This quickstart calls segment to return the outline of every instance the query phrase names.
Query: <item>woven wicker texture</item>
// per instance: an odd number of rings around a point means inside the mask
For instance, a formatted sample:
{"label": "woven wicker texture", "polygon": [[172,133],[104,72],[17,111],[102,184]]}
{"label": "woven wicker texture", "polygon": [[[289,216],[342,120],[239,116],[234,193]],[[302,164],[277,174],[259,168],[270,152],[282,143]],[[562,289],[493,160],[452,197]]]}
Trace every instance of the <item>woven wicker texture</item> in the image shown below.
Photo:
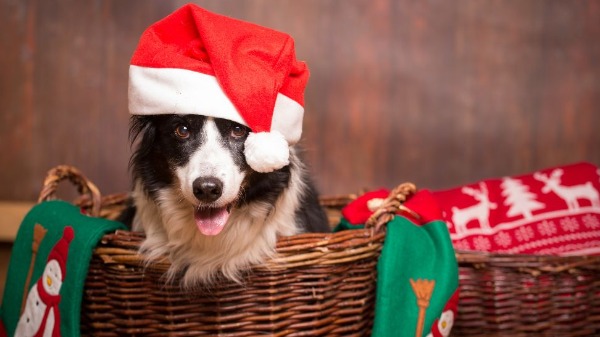
{"label": "woven wicker texture", "polygon": [[[393,191],[382,207],[369,222],[370,228],[329,234],[305,234],[279,239],[276,257],[250,271],[243,285],[223,281],[212,288],[184,292],[175,284],[165,284],[162,276],[168,265],[166,260],[144,267],[136,250],[143,239],[142,234],[122,231],[106,235],[95,251],[89,270],[82,307],[82,335],[102,336],[369,336],[372,327],[376,281],[376,263],[381,250],[385,234],[372,228],[382,226],[393,212],[401,208],[406,195],[414,191],[414,186],[403,184]],[[600,336],[600,257],[584,256],[530,256],[476,253],[458,251],[457,258],[459,263],[460,289],[459,313],[451,336]],[[103,217],[113,219],[124,209],[129,199],[127,193],[101,197],[98,189],[77,170],[67,166],[60,166],[50,171],[39,200],[53,199],[56,186],[61,180],[68,179],[75,184],[82,195],[74,203]],[[356,196],[322,198],[322,204],[329,213],[330,223],[338,223],[340,209]],[[94,208],[99,199],[101,207]]]}
{"label": "woven wicker texture", "polygon": [[453,336],[600,336],[600,257],[584,256],[573,256],[565,257],[474,253],[476,252],[458,252],[460,287],[460,295],[458,319],[453,329]]}
{"label": "woven wicker texture", "polygon": [[304,235],[280,242],[276,259],[254,269],[242,285],[222,282],[210,289],[202,289],[192,292],[182,292],[177,285],[165,285],[161,278],[166,265],[154,265],[144,269],[140,267],[140,258],[135,251],[143,237],[129,232],[120,232],[106,236],[94,256],[86,284],[82,327],[84,331],[97,336],[150,335],[173,335],[222,336],[291,335],[363,336],[368,334],[372,321],[375,287],[375,265],[382,235],[374,239],[364,230],[362,235],[324,236]]}
{"label": "woven wicker texture", "polygon": [[[166,284],[163,275],[168,267],[168,261],[164,260],[145,266],[137,250],[144,237],[139,233],[120,231],[105,236],[94,252],[86,281],[82,309],[82,334],[98,336],[216,336],[366,336],[370,334],[373,320],[376,277],[376,263],[381,251],[385,233],[370,226],[365,229],[334,233],[304,234],[283,238],[278,241],[276,255],[265,263],[254,267],[241,284],[224,281],[207,288],[201,287],[192,291],[183,291],[175,284]],[[53,199],[55,188],[59,180],[68,179],[77,185],[84,195],[76,201],[79,205],[107,218],[115,218],[128,201],[126,194],[101,198],[98,191],[78,170],[62,165],[50,172],[40,200]],[[347,196],[322,199],[333,222],[340,217],[336,212],[351,199]],[[101,204],[100,210],[94,208],[99,199]]]}

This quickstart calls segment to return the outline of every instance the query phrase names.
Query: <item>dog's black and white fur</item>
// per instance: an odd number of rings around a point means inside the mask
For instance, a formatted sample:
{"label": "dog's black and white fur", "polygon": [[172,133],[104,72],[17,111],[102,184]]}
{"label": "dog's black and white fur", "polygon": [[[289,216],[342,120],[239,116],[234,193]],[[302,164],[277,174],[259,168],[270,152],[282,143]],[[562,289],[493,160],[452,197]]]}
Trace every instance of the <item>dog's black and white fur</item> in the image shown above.
{"label": "dog's black and white fur", "polygon": [[[135,149],[130,162],[134,181],[134,199],[136,212],[132,229],[144,231],[146,238],[140,249],[150,261],[167,255],[171,263],[168,278],[179,276],[185,286],[213,282],[220,276],[238,281],[242,271],[252,264],[261,262],[273,253],[278,236],[287,236],[306,231],[321,232],[329,230],[326,217],[318,202],[317,195],[295,150],[290,148],[290,165],[270,173],[257,173],[247,165],[244,156],[244,143],[250,131],[248,127],[228,120],[194,115],[155,115],[151,116],[132,116],[130,136]],[[198,225],[198,219],[214,217],[205,225]],[[222,230],[219,224],[224,218],[226,222]]]}

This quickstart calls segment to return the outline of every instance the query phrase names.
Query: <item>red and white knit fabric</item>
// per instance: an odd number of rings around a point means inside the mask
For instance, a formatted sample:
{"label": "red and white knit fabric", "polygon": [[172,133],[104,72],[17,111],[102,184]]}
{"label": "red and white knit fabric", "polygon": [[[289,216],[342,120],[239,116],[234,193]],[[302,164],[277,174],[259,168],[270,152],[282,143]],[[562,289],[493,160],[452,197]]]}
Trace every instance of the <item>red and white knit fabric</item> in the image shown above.
{"label": "red and white knit fabric", "polygon": [[590,163],[579,163],[571,165],[551,168],[525,175],[486,180],[473,184],[433,193],[439,202],[450,232],[455,249],[518,254],[591,255],[600,253],[600,170]]}

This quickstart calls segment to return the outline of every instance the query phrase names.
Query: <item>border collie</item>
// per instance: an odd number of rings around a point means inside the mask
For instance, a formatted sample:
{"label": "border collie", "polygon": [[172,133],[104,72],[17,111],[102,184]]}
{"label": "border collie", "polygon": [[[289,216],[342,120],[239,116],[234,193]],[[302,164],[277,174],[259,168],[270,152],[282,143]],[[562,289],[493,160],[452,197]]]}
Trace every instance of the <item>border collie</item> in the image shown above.
{"label": "border collie", "polygon": [[294,148],[290,148],[290,165],[270,173],[258,173],[248,166],[244,157],[244,142],[251,130],[247,127],[228,120],[196,115],[156,115],[152,116],[132,116],[130,127],[130,140],[135,149],[130,162],[134,185],[133,197],[136,211],[133,221],[133,230],[145,232],[146,238],[139,249],[149,262],[167,255],[172,265],[165,276],[171,281],[180,276],[183,285],[189,287],[201,283],[209,284],[223,277],[239,282],[243,271],[253,264],[263,261],[274,253],[277,238],[305,232],[329,232],[326,215],[318,202],[317,194]]}

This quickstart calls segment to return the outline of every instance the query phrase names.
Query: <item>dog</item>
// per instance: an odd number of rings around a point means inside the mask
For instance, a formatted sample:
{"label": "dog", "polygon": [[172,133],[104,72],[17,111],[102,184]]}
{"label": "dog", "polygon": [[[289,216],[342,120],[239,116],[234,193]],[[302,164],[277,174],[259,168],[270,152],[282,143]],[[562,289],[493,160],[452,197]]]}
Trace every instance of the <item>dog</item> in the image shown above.
{"label": "dog", "polygon": [[277,238],[305,232],[326,232],[330,230],[325,212],[320,206],[316,190],[295,148],[290,146],[290,164],[270,173],[259,173],[251,169],[244,158],[244,143],[250,132],[248,127],[229,120],[198,115],[167,115],[132,116],[130,124],[130,140],[134,149],[130,162],[134,187],[133,192],[135,215],[132,220],[133,231],[144,231],[146,237],[139,249],[149,262],[167,256],[172,263],[166,275],[169,280],[180,279],[184,286],[190,287],[200,283],[209,284],[223,278],[239,282],[244,271],[254,264],[260,263],[274,254]]}

